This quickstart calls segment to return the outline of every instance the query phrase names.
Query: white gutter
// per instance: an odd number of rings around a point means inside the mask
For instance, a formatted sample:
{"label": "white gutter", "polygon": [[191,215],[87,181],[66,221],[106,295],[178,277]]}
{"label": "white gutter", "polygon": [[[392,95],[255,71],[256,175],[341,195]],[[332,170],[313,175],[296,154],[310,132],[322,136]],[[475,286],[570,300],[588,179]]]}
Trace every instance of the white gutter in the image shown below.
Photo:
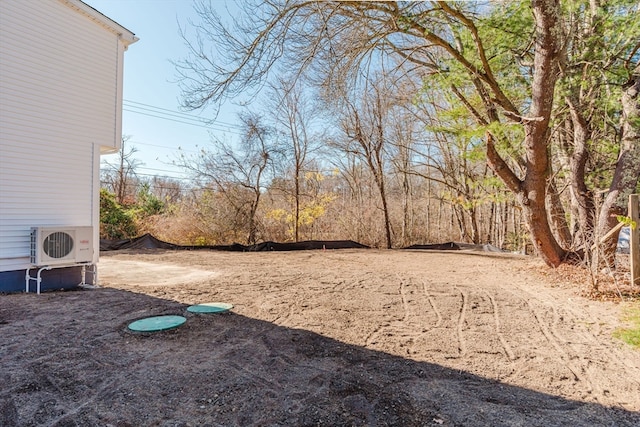
{"label": "white gutter", "polygon": [[126,49],[129,45],[134,43],[140,39],[134,35],[134,33],[119,24],[97,10],[90,6],[80,0],[59,0],[59,1],[83,14],[119,36],[123,43]]}

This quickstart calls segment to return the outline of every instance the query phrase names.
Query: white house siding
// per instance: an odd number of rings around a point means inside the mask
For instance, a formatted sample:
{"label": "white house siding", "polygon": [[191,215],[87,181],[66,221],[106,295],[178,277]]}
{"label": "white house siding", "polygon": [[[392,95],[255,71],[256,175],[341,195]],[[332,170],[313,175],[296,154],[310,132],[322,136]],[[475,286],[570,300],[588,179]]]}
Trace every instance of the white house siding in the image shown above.
{"label": "white house siding", "polygon": [[99,152],[118,148],[121,135],[122,60],[125,47],[115,31],[104,24],[106,18],[91,10],[99,18],[88,16],[77,9],[91,9],[79,2],[59,0],[0,0],[0,272],[26,269],[29,265],[29,233],[32,226],[95,226],[94,253],[97,261],[99,246],[98,238],[99,212]]}

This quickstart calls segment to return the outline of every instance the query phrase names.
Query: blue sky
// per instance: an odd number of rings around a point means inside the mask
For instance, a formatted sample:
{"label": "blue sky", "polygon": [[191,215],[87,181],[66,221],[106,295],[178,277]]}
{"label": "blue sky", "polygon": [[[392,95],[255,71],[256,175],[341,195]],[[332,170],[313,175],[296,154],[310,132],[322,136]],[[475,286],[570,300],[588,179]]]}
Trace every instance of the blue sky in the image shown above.
{"label": "blue sky", "polygon": [[[188,154],[196,153],[199,147],[207,146],[211,139],[209,132],[214,132],[229,139],[236,136],[237,128],[230,126],[236,123],[236,109],[230,104],[221,110],[213,129],[184,123],[199,123],[189,118],[211,118],[214,112],[187,112],[180,110],[180,91],[177,81],[175,66],[170,62],[186,57],[187,49],[179,34],[179,25],[188,27],[188,20],[198,20],[190,0],[82,0],[89,5],[133,32],[141,40],[130,46],[125,54],[124,69],[124,80],[123,135],[130,136],[129,144],[138,149],[134,157],[145,164],[137,169],[140,175],[160,175],[184,178],[185,173],[170,164],[179,146]],[[221,15],[225,15],[227,6],[233,7],[233,1],[213,0],[213,4],[218,5]],[[115,162],[115,156],[103,156],[103,161]]]}

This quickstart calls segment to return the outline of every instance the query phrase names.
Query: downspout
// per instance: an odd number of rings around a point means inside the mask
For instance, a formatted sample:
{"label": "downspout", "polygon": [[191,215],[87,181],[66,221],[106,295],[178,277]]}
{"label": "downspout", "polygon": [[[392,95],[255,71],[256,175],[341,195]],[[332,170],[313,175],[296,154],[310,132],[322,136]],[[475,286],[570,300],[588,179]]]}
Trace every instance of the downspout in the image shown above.
{"label": "downspout", "polygon": [[[95,196],[96,178],[95,169],[96,163],[95,146],[95,142],[92,142],[91,147],[91,178],[92,176],[91,185],[91,206],[90,210],[91,220],[91,226],[95,228],[95,209],[96,201]],[[98,174],[97,182],[99,186],[100,179]],[[95,239],[95,231],[94,233],[94,241]]]}
{"label": "downspout", "polygon": [[[116,55],[115,62],[115,92],[114,97],[115,101],[114,110],[114,149],[120,149],[118,141],[119,142],[122,137],[121,133],[122,127],[118,125],[121,123],[122,105],[122,97],[123,97],[121,88],[123,77],[121,80],[120,76],[123,76],[123,70],[121,68],[120,58],[121,54],[120,50],[121,46],[122,34],[118,33],[116,39],[116,47],[115,51]],[[124,54],[124,50],[122,54]]]}

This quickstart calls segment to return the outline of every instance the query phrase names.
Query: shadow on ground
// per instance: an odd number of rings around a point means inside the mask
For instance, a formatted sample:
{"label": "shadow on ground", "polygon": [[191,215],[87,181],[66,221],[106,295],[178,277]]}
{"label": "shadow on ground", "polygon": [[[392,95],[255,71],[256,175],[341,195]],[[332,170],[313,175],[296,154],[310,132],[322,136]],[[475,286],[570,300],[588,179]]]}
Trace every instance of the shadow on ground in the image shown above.
{"label": "shadow on ground", "polygon": [[[188,313],[184,304],[114,289],[0,296],[0,361],[0,425],[5,426],[320,426],[594,426],[599,425],[640,426],[640,413],[571,400],[486,379],[471,374],[349,345],[305,330],[288,328],[236,314],[198,315]],[[178,329],[152,334],[135,334],[126,328],[132,320],[159,314],[179,314],[187,317],[187,323]]]}

